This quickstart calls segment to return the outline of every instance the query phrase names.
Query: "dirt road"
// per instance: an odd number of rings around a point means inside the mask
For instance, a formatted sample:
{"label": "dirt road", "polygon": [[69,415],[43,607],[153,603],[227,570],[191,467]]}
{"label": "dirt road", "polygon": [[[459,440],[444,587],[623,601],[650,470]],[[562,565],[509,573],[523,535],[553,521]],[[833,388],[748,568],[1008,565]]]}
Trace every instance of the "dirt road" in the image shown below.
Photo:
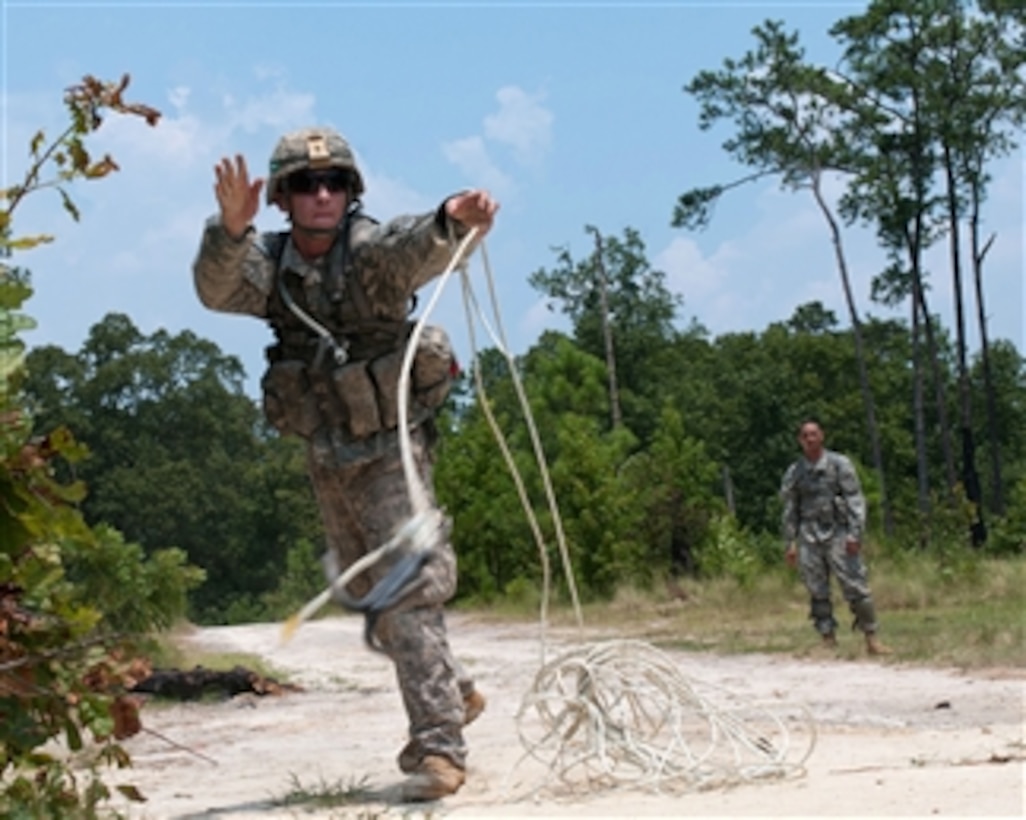
{"label": "dirt road", "polygon": [[[307,624],[283,647],[277,623],[200,629],[188,639],[206,650],[260,654],[306,689],[279,697],[240,696],[228,702],[146,706],[143,724],[167,739],[146,732],[125,742],[135,765],[117,779],[135,784],[149,800],[129,810],[135,818],[434,817],[841,816],[1022,816],[1024,812],[1024,700],[1026,676],[1021,669],[970,674],[905,666],[899,661],[815,659],[760,655],[724,656],[702,653],[665,653],[682,676],[742,700],[775,703],[783,715],[808,714],[814,734],[795,734],[795,741],[812,750],[802,766],[780,776],[657,791],[621,785],[567,788],[526,755],[516,716],[542,662],[589,643],[578,631],[541,634],[538,625],[495,625],[461,614],[449,616],[452,643],[490,701],[484,714],[466,732],[470,753],[467,785],[455,796],[423,808],[395,803],[394,795],[400,776],[393,758],[405,741],[405,720],[388,662],[362,645],[360,618],[343,616]],[[314,792],[328,785],[361,784],[370,795],[350,805],[322,810],[276,805],[297,783]]]}

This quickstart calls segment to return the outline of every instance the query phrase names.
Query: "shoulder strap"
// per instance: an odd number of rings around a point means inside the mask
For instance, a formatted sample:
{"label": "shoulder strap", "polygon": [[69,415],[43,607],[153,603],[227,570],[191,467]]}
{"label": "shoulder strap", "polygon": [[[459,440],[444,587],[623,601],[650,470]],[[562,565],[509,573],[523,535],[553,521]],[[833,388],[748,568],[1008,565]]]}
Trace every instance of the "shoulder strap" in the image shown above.
{"label": "shoulder strap", "polygon": [[839,457],[833,450],[827,450],[828,463],[830,467],[835,488],[835,493],[840,494],[841,492],[840,475],[841,470]]}

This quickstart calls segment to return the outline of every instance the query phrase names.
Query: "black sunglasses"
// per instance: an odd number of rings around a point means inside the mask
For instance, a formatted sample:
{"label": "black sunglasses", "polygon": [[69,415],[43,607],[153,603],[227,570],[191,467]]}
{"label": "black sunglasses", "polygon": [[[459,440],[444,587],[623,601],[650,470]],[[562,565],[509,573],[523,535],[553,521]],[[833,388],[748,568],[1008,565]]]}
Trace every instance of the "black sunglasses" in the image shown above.
{"label": "black sunglasses", "polygon": [[292,193],[305,194],[317,193],[323,185],[331,193],[343,192],[349,188],[349,175],[343,171],[337,170],[314,172],[302,170],[288,176],[286,182],[288,191]]}

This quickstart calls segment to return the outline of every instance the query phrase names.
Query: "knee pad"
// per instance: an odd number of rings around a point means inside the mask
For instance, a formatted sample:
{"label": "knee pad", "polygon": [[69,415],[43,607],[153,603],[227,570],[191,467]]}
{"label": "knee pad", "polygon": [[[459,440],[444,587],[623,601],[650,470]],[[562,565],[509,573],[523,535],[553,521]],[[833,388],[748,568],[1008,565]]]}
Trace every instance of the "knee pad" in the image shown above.
{"label": "knee pad", "polygon": [[877,624],[874,605],[872,599],[868,596],[857,601],[850,601],[849,605],[854,618],[852,626],[853,630],[857,628],[866,633],[871,633],[877,631]]}
{"label": "knee pad", "polygon": [[821,634],[828,634],[836,629],[837,624],[833,616],[832,602],[828,599],[816,598],[812,598],[810,606],[810,619],[813,621],[816,628]]}

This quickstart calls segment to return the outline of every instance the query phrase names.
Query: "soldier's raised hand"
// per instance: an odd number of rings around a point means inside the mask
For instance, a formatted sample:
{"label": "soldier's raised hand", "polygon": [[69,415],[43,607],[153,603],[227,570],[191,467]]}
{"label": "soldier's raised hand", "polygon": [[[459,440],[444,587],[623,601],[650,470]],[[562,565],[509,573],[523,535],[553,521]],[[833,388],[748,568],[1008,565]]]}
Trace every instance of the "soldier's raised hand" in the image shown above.
{"label": "soldier's raised hand", "polygon": [[224,157],[215,168],[216,182],[214,188],[219,207],[222,224],[229,235],[235,238],[241,238],[257,214],[260,204],[260,195],[264,182],[261,178],[250,181],[247,165],[243,156],[237,154],[233,160]]}

